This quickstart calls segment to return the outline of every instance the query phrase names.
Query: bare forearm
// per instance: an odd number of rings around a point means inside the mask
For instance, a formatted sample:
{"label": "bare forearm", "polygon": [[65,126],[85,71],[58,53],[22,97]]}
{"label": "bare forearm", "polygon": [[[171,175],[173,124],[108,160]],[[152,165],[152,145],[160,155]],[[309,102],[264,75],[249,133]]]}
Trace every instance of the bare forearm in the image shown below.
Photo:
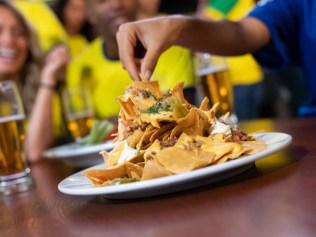
{"label": "bare forearm", "polygon": [[189,48],[195,51],[205,51],[216,54],[228,56],[229,55],[239,55],[252,52],[268,43],[270,37],[267,28],[259,21],[253,18],[246,18],[238,22],[234,22],[226,20],[220,21],[216,21],[197,19],[198,18],[185,17],[182,30],[181,30],[175,43],[181,46]]}
{"label": "bare forearm", "polygon": [[47,88],[40,88],[33,109],[29,125],[27,134],[26,147],[26,152],[28,157],[30,161],[36,161],[41,158],[42,152],[53,144],[53,123],[52,119],[53,115],[52,113],[53,95],[53,91]]}
{"label": "bare forearm", "polygon": [[54,141],[53,130],[53,103],[54,91],[53,89],[57,83],[59,73],[64,73],[65,68],[69,60],[69,55],[68,50],[65,46],[61,45],[53,49],[47,57],[45,66],[42,71],[41,78],[42,87],[40,88],[33,108],[26,140],[26,152],[30,161],[35,161],[39,160],[42,156],[43,151],[52,145]]}
{"label": "bare forearm", "polygon": [[[157,63],[159,56],[166,50],[173,45],[179,45],[195,51],[208,52],[225,56],[232,55],[239,55],[255,51],[269,42],[270,36],[267,27],[261,22],[254,18],[246,18],[239,22],[202,20],[197,18],[184,16],[167,16],[125,24],[121,25],[117,34],[120,57],[124,67],[129,73],[134,80],[139,80],[141,75],[141,80],[149,80],[151,77]],[[143,51],[144,56],[140,59],[138,55],[138,51]],[[141,42],[143,50],[139,50],[137,46]]]}

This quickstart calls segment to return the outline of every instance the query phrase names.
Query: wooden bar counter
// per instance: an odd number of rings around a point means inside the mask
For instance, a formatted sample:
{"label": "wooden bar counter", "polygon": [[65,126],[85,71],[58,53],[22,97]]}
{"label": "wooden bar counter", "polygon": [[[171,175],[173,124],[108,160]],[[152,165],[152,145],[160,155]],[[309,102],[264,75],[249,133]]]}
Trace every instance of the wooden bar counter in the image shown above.
{"label": "wooden bar counter", "polygon": [[149,198],[129,200],[111,200],[98,196],[70,196],[60,193],[57,188],[58,183],[76,170],[59,161],[44,160],[30,167],[34,183],[33,188],[29,191],[9,196],[0,196],[0,236],[37,236],[79,236],[91,237],[95,236],[138,237],[147,236],[151,237],[186,236],[243,237],[247,236],[256,237],[299,237],[316,236],[316,119],[291,119],[287,120],[257,120],[242,123],[242,127],[249,132],[256,131],[277,131],[289,133],[293,136],[293,142],[288,148],[258,161],[254,166],[241,174],[217,183],[177,193]]}

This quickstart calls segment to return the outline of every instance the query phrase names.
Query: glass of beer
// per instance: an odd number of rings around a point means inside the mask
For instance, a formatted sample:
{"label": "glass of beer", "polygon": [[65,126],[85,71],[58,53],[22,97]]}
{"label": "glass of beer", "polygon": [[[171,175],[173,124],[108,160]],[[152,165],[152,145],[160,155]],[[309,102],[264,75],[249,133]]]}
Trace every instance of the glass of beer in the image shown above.
{"label": "glass of beer", "polygon": [[[207,96],[210,101],[211,105],[219,103],[218,113],[217,116],[221,116],[227,114],[228,112],[235,117],[233,113],[233,92],[232,85],[230,79],[229,70],[225,58],[217,56],[212,56],[209,54],[201,53],[196,55],[197,76],[198,76],[200,80],[199,83],[202,89],[204,95]],[[231,117],[233,119],[237,119]]]}
{"label": "glass of beer", "polygon": [[92,102],[89,94],[87,90],[83,88],[68,88],[63,91],[62,96],[65,114],[67,121],[67,126],[71,134],[75,140],[82,138],[87,135],[88,135],[93,124],[93,115]]}
{"label": "glass of beer", "polygon": [[0,193],[7,194],[26,190],[30,187],[31,179],[29,175],[30,171],[26,163],[26,159],[23,150],[23,145],[25,137],[24,130],[24,124],[25,116],[21,99],[14,81],[2,81],[0,84]]}

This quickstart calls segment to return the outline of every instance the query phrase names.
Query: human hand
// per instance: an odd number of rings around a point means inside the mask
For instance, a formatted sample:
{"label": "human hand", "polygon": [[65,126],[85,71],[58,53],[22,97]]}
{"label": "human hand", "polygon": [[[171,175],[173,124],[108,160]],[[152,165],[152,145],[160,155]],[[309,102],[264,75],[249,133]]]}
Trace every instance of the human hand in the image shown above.
{"label": "human hand", "polygon": [[63,45],[60,45],[56,47],[47,55],[45,62],[45,64],[42,71],[42,82],[46,82],[51,85],[55,85],[58,79],[58,74],[63,71],[66,66],[69,62],[70,60],[70,56],[69,51],[67,47]]}
{"label": "human hand", "polygon": [[182,16],[170,16],[166,17],[161,17],[129,23],[121,25],[117,33],[117,40],[119,49],[119,53],[123,66],[129,73],[133,80],[149,80],[151,77],[159,57],[163,52],[178,41],[181,37],[181,33],[185,26],[186,18]]}

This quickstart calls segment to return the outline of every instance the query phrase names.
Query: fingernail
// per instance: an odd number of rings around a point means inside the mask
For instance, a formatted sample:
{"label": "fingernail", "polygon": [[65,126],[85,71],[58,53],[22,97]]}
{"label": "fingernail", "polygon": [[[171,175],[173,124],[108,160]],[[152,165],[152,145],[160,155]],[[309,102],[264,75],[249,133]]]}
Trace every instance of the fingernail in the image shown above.
{"label": "fingernail", "polygon": [[152,71],[149,70],[145,71],[145,73],[143,75],[145,81],[149,81],[151,76],[151,72]]}
{"label": "fingernail", "polygon": [[140,73],[139,74],[138,80],[143,81],[144,79],[143,75],[144,74]]}

